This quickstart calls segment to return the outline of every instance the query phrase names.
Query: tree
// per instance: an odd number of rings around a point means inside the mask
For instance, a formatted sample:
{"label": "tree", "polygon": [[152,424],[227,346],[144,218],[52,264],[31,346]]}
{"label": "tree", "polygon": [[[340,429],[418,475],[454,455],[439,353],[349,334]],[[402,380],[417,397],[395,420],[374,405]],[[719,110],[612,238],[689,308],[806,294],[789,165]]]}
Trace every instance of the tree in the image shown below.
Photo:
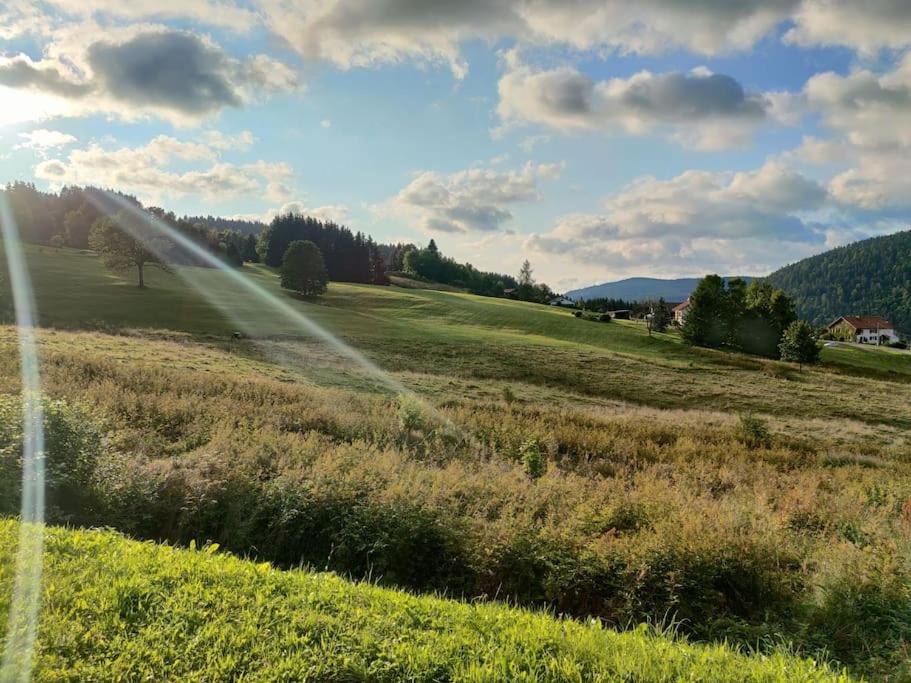
{"label": "tree", "polygon": [[782,360],[799,363],[801,370],[803,364],[812,364],[818,362],[820,350],[814,328],[805,321],[799,320],[790,324],[786,330],[779,346]]}
{"label": "tree", "polygon": [[670,324],[671,320],[670,312],[668,308],[667,304],[663,298],[659,298],[657,301],[653,301],[649,303],[650,314],[648,320],[648,328],[650,336],[653,331],[658,332],[664,332]]}
{"label": "tree", "polygon": [[529,260],[525,259],[521,267],[517,278],[518,286],[518,297],[522,300],[529,301],[535,299],[533,271]]}
{"label": "tree", "polygon": [[385,263],[380,252],[375,243],[371,240],[368,240],[370,263],[370,283],[377,285],[388,285],[389,281],[386,275],[386,270]]}
{"label": "tree", "polygon": [[728,327],[729,303],[723,279],[717,275],[708,275],[700,281],[690,298],[690,304],[681,330],[683,338],[692,345],[718,348],[728,339]]}
{"label": "tree", "polygon": [[250,234],[244,238],[243,247],[241,252],[243,261],[254,263],[259,263],[259,256],[256,249],[257,243],[256,235]]}
{"label": "tree", "polygon": [[148,229],[142,220],[120,211],[113,218],[107,217],[99,218],[93,225],[89,234],[89,246],[99,254],[107,267],[113,270],[124,270],[136,267],[138,275],[138,288],[145,288],[144,275],[145,266],[153,265],[169,273],[170,268],[156,255],[166,248],[164,242],[148,234]]}
{"label": "tree", "polygon": [[89,244],[88,239],[92,227],[99,216],[99,212],[86,202],[83,202],[79,207],[66,213],[63,225],[67,244],[71,247],[81,249],[88,248]]}
{"label": "tree", "polygon": [[329,278],[321,251],[312,241],[298,240],[290,243],[283,257],[281,269],[281,287],[295,291],[305,296],[312,296],[321,294],[325,292]]}

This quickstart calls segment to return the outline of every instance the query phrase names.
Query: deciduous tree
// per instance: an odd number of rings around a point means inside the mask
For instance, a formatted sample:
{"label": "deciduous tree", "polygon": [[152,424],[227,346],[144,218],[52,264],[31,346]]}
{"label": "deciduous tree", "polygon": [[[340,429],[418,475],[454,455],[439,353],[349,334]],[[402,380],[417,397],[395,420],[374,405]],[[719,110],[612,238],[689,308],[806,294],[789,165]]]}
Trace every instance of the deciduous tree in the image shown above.
{"label": "deciduous tree", "polygon": [[107,267],[113,270],[125,270],[136,267],[138,278],[138,288],[145,288],[144,272],[147,266],[154,266],[169,272],[168,266],[156,255],[167,250],[166,242],[152,235],[142,220],[124,212],[120,212],[113,217],[103,217],[95,221],[89,235],[89,246],[99,254]]}
{"label": "deciduous tree", "polygon": [[284,255],[281,268],[281,287],[294,291],[306,296],[312,296],[323,294],[326,290],[329,279],[322,254],[318,247],[311,241],[300,240],[291,242]]}

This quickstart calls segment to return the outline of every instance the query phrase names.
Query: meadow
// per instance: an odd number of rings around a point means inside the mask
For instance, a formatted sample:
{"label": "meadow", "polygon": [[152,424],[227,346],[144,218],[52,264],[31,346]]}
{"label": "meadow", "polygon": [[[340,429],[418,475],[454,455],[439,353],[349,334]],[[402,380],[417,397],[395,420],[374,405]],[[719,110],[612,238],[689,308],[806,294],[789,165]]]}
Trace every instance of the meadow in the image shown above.
{"label": "meadow", "polygon": [[[244,267],[244,272],[358,349],[387,372],[403,391],[275,316],[214,271],[188,268],[182,275],[152,274],[143,293],[103,270],[94,257],[71,250],[28,249],[43,325],[40,337],[52,459],[60,458],[49,492],[51,522],[80,526],[107,525],[137,538],[201,547],[209,541],[239,555],[284,568],[305,566],[379,584],[467,600],[506,601],[625,629],[642,622],[667,625],[697,641],[733,643],[765,654],[787,649],[879,680],[906,680],[911,649],[911,360],[896,353],[875,362],[826,348],[822,366],[801,370],[783,363],[685,347],[674,334],[652,335],[635,323],[579,321],[563,310],[444,291],[332,284],[326,297],[305,302],[282,294],[268,269]],[[17,372],[14,329],[0,328],[0,410],[4,513],[15,514]],[[77,535],[59,541],[125,544],[136,555],[175,552],[105,536]],[[292,572],[280,581],[331,581],[325,577]],[[213,301],[203,300],[187,282],[205,283]]]}
{"label": "meadow", "polygon": [[[723,646],[697,646],[673,641],[644,627],[620,635],[594,622],[582,624],[495,605],[471,605],[344,581],[334,575],[282,570],[221,555],[214,546],[188,550],[131,541],[110,532],[53,530],[46,538],[44,618],[41,623],[34,678],[39,681],[123,680],[378,681],[635,681],[660,683],[683,680],[700,681],[847,683],[849,677],[785,655],[748,657]],[[0,618],[6,619],[11,582],[9,568],[17,530],[16,523],[0,520]]]}

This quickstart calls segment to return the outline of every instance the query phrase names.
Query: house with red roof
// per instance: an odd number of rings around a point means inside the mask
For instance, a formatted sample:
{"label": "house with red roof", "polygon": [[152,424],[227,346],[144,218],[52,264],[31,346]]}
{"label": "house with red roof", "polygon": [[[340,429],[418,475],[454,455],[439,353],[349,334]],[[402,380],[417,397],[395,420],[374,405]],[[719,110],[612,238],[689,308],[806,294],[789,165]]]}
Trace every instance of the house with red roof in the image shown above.
{"label": "house with red roof", "polygon": [[828,331],[832,338],[843,341],[880,345],[888,344],[900,341],[893,324],[885,318],[876,315],[858,316],[848,316],[840,317],[828,325]]}

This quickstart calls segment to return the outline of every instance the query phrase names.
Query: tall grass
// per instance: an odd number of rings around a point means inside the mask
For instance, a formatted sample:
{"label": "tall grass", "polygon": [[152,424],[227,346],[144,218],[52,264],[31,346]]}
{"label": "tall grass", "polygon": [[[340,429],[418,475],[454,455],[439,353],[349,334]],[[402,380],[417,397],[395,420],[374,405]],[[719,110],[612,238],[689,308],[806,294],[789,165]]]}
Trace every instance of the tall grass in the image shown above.
{"label": "tall grass", "polygon": [[[505,405],[496,391],[487,399],[448,395],[442,413],[469,436],[462,439],[397,397],[288,383],[242,364],[238,357],[180,342],[134,342],[136,348],[154,348],[156,354],[143,362],[127,352],[87,348],[93,340],[116,345],[112,337],[68,335],[68,343],[44,350],[45,385],[59,406],[57,432],[74,435],[59,452],[70,462],[92,463],[83,485],[84,500],[56,507],[51,519],[85,525],[109,525],[140,538],[202,546],[210,540],[229,550],[287,567],[303,564],[389,585],[473,599],[501,599],[581,617],[595,616],[612,626],[674,618],[681,632],[698,639],[735,641],[752,647],[787,642],[798,652],[849,664],[855,671],[878,674],[900,671],[907,661],[911,522],[911,462],[895,444],[879,447],[864,438],[866,461],[832,458],[831,450],[849,448],[820,430],[816,439],[792,436],[762,422],[761,440],[747,439],[735,418],[633,408],[614,411],[520,398]],[[6,420],[0,466],[16,474],[16,426]],[[0,392],[15,389],[14,363],[0,358]],[[0,415],[15,413],[9,397]]]}
{"label": "tall grass", "polygon": [[[48,530],[46,578],[35,671],[37,681],[82,680],[154,680],[483,681],[639,681],[643,683],[680,681],[809,682],[848,681],[847,675],[781,654],[747,657],[723,645],[701,646],[672,641],[645,627],[620,635],[591,620],[585,624],[500,606],[472,605],[345,582],[333,575],[277,571],[267,566],[220,555],[214,545],[195,551],[128,541],[111,532]],[[0,520],[0,618],[8,608],[11,559],[14,551],[16,523]]]}

